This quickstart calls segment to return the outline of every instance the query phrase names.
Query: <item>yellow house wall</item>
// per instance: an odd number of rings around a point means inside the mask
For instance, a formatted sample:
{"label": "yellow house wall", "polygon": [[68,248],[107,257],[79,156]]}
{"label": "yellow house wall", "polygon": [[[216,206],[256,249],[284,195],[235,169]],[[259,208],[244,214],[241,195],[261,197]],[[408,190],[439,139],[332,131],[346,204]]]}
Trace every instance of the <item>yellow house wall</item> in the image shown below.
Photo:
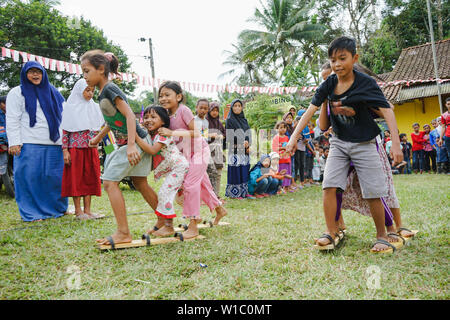
{"label": "yellow house wall", "polygon": [[437,95],[436,97],[424,98],[425,106],[425,112],[423,112],[422,102],[420,99],[416,99],[413,101],[402,104],[395,104],[395,108],[394,111],[400,133],[406,133],[410,142],[412,141],[410,135],[413,131],[412,124],[416,122],[420,124],[422,131],[423,129],[423,125],[428,123],[431,127],[431,120],[436,118],[440,116],[440,108]]}

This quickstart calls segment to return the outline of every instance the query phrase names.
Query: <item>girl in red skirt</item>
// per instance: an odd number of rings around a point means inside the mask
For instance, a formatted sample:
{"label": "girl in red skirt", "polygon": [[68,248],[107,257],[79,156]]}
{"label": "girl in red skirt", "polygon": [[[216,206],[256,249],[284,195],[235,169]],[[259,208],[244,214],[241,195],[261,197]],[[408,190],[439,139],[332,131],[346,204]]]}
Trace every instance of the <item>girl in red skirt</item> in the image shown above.
{"label": "girl in red skirt", "polygon": [[[100,166],[97,148],[89,148],[89,141],[95,137],[103,124],[104,120],[98,104],[93,101],[94,88],[88,86],[84,79],[80,79],[75,85],[67,101],[64,106],[62,123],[63,135],[62,145],[65,165],[63,174],[62,193],[62,197],[73,197],[76,217],[81,220],[97,219],[105,216],[91,213],[91,196],[101,196]],[[81,197],[83,198],[84,206],[84,211],[81,207]]]}

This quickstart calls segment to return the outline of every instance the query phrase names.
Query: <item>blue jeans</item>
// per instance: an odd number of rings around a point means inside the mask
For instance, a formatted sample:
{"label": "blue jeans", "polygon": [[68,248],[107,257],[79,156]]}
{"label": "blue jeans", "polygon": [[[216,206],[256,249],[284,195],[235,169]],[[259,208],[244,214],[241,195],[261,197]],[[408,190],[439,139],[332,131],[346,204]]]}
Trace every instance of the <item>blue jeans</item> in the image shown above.
{"label": "blue jeans", "polygon": [[450,137],[448,137],[444,135],[443,140],[444,138],[444,145],[447,151],[447,157],[450,161]]}
{"label": "blue jeans", "polygon": [[277,179],[273,179],[272,177],[268,177],[263,179],[257,183],[255,190],[255,194],[273,194],[277,192],[279,183]]}
{"label": "blue jeans", "polygon": [[423,150],[419,150],[417,151],[413,151],[413,170],[421,170],[421,172],[424,168],[424,152]]}
{"label": "blue jeans", "polygon": [[277,194],[278,191],[281,186],[282,186],[283,180],[279,180],[274,178],[269,178],[273,180],[272,181],[270,185],[268,190],[268,194],[274,195]]}
{"label": "blue jeans", "polygon": [[1,152],[0,155],[0,176],[6,173],[8,161],[8,152]]}
{"label": "blue jeans", "polygon": [[411,168],[411,159],[409,158],[404,158],[404,160],[406,163],[406,165],[403,172],[405,174],[410,174],[412,173]]}

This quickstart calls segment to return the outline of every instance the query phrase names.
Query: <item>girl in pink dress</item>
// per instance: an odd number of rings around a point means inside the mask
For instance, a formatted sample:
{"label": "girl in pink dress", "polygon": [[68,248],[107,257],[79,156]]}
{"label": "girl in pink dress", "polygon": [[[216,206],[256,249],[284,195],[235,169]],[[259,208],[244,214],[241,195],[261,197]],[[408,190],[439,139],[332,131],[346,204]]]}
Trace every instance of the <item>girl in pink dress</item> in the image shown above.
{"label": "girl in pink dress", "polygon": [[189,170],[185,178],[183,187],[184,193],[184,197],[183,218],[191,219],[188,228],[183,234],[183,239],[189,239],[198,236],[198,231],[197,224],[201,222],[200,211],[201,200],[209,207],[211,211],[215,210],[217,214],[213,224],[217,226],[219,222],[227,213],[215,194],[207,173],[207,169],[210,156],[210,151],[207,142],[202,138],[198,129],[195,129],[195,123],[192,111],[186,106],[182,102],[184,98],[181,87],[177,82],[167,81],[160,86],[159,91],[159,101],[161,106],[168,110],[170,117],[170,128],[160,128],[157,134],[165,136],[172,137],[176,143],[178,148],[189,162]]}

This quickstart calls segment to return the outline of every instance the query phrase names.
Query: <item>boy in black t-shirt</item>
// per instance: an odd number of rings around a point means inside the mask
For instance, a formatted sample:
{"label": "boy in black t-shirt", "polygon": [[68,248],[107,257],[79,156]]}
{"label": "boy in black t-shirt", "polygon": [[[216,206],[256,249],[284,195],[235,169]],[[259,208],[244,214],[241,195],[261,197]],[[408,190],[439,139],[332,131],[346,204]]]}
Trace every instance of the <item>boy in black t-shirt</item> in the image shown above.
{"label": "boy in black t-shirt", "polygon": [[[319,119],[321,131],[327,130],[331,125],[335,134],[330,140],[330,151],[324,174],[323,192],[324,213],[328,231],[315,241],[318,249],[332,249],[342,236],[339,232],[336,220],[336,211],[337,205],[336,194],[338,190],[345,190],[350,162],[355,166],[360,183],[363,198],[368,201],[377,231],[377,240],[370,252],[391,252],[396,248],[389,242],[399,242],[398,238],[386,234],[384,217],[384,210],[381,198],[387,196],[387,188],[375,140],[380,131],[368,108],[375,108],[379,110],[385,119],[391,132],[396,133],[392,135],[393,144],[391,149],[395,163],[399,163],[403,160],[394,113],[374,79],[355,70],[353,66],[358,60],[355,41],[346,37],[340,37],[331,43],[328,52],[331,66],[334,73],[327,78],[318,89],[307,111],[301,120],[292,136],[295,138],[304,127],[321,105],[322,107]],[[294,149],[290,142],[287,147],[287,152]]]}

